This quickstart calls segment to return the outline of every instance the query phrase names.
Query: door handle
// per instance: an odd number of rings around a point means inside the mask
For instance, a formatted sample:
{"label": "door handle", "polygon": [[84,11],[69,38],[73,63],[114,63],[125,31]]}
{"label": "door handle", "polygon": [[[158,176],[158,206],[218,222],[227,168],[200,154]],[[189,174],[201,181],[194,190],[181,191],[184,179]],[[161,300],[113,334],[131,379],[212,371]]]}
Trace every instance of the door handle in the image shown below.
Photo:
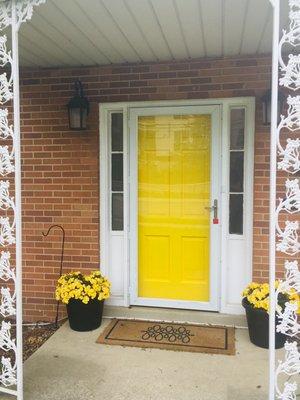
{"label": "door handle", "polygon": [[214,199],[213,206],[207,207],[205,207],[205,209],[211,212],[213,211],[214,213],[214,217],[212,218],[217,219],[218,217],[218,200],[216,199]]}

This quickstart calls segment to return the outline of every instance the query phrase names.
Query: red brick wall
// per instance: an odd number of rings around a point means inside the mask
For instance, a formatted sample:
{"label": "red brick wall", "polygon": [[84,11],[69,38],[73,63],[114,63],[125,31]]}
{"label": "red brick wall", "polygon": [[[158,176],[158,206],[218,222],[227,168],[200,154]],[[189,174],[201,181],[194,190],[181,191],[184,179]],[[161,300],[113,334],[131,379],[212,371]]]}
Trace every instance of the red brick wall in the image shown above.
{"label": "red brick wall", "polygon": [[[267,274],[268,218],[269,130],[262,126],[260,98],[270,84],[270,57],[238,58],[131,65],[121,65],[85,68],[22,70],[21,77],[23,184],[24,268],[24,320],[51,320],[55,314],[54,287],[59,270],[60,252],[60,231],[55,231],[46,240],[41,234],[52,224],[62,224],[66,230],[65,269],[94,269],[98,267],[99,253],[99,158],[98,149],[99,137],[98,104],[102,102],[218,98],[241,96],[256,96],[257,104],[255,145],[254,258],[253,275],[256,280],[266,278]],[[73,93],[73,83],[78,77],[82,82],[87,96],[92,104],[89,119],[89,130],[81,133],[69,131],[66,105]]]}

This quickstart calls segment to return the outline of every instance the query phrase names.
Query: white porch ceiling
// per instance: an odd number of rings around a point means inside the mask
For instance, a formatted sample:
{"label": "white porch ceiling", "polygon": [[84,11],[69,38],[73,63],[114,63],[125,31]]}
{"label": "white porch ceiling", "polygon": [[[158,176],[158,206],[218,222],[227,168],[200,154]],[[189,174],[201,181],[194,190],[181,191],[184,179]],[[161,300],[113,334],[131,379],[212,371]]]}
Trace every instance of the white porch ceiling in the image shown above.
{"label": "white porch ceiling", "polygon": [[[22,66],[40,66],[44,67],[98,65],[116,63],[158,61],[208,57],[271,53],[272,21],[272,10],[268,0],[47,0],[46,4],[36,7],[32,20],[22,25],[20,32],[20,58]],[[282,0],[281,24],[285,26],[288,20],[288,0]]]}

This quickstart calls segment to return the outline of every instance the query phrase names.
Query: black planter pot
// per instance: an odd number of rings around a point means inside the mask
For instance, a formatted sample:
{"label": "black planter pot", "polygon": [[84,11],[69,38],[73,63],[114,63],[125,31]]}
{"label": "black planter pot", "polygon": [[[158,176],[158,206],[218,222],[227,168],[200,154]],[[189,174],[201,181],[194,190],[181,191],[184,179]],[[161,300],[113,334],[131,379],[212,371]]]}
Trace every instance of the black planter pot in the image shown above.
{"label": "black planter pot", "polygon": [[104,300],[92,299],[85,305],[81,300],[75,299],[70,299],[69,303],[66,305],[69,322],[71,329],[77,331],[83,332],[93,330],[97,328],[101,325],[102,319]]}
{"label": "black planter pot", "polygon": [[[242,304],[245,309],[248,326],[250,341],[257,346],[263,348],[269,348],[269,314],[265,311],[261,309],[256,309],[252,307],[249,303],[246,298],[243,297]],[[275,348],[278,349],[283,347],[285,342],[287,338],[286,335],[276,332],[275,335]],[[278,318],[276,316],[276,326],[278,322]]]}

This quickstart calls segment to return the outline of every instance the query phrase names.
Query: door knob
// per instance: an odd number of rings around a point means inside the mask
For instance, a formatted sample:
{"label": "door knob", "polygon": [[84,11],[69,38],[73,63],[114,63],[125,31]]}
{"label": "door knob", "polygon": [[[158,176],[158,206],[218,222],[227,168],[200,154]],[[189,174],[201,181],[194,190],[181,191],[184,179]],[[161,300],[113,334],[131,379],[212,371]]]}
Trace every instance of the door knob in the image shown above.
{"label": "door knob", "polygon": [[207,207],[205,207],[205,209],[211,212],[213,211],[214,213],[214,219],[217,219],[218,217],[218,201],[216,198],[213,203],[213,206]]}

